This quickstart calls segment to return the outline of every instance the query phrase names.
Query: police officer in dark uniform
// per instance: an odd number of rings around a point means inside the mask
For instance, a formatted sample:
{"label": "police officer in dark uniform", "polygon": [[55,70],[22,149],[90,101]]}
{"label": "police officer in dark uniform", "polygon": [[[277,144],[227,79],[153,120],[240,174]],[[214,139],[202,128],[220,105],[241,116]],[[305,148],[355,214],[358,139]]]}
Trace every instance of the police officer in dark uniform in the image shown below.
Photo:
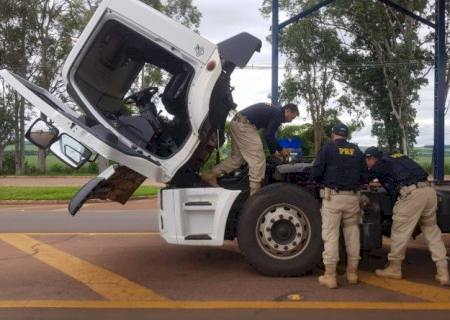
{"label": "police officer in dark uniform", "polygon": [[442,285],[449,285],[449,276],[447,262],[447,254],[436,219],[437,199],[436,191],[427,180],[428,175],[421,166],[405,155],[398,153],[386,157],[375,147],[370,147],[365,152],[366,163],[369,170],[369,178],[378,180],[393,198],[395,202],[393,210],[393,222],[391,234],[391,248],[388,256],[389,264],[385,269],[376,270],[377,276],[398,279],[402,279],[402,272],[401,268],[408,242],[415,228],[419,224],[437,269],[436,280]]}
{"label": "police officer in dark uniform", "polygon": [[277,154],[285,157],[289,155],[290,151],[281,147],[277,141],[276,136],[276,132],[283,123],[289,123],[299,115],[299,111],[297,105],[293,104],[287,104],[282,107],[273,106],[263,103],[257,103],[237,113],[230,124],[231,146],[231,155],[225,159],[209,171],[202,174],[202,179],[212,186],[218,187],[217,178],[224,173],[229,173],[241,167],[244,163],[248,163],[249,169],[250,195],[252,195],[260,189],[265,176],[266,164],[266,158],[263,144],[258,130],[263,128],[269,151],[273,154]]}
{"label": "police officer in dark uniform", "polygon": [[366,169],[363,154],[357,146],[347,141],[349,132],[347,126],[339,123],[332,128],[332,141],[325,144],[320,151],[314,164],[312,173],[314,180],[324,186],[321,190],[322,206],[321,212],[322,216],[322,236],[324,243],[323,262],[325,266],[325,274],[319,277],[319,283],[329,288],[337,288],[336,271],[336,266],[339,260],[339,237],[341,222],[342,224],[348,259],[347,272],[347,279],[349,283],[355,284],[359,281],[357,271],[360,258],[360,244],[359,225],[361,208],[360,207],[360,185],[366,182]]}

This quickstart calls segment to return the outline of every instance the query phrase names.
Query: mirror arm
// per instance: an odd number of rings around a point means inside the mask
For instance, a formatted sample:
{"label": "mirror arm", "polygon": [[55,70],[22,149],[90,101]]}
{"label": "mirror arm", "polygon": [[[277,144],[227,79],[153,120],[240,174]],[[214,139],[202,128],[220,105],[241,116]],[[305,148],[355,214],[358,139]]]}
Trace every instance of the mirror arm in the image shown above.
{"label": "mirror arm", "polygon": [[97,160],[99,156],[99,155],[97,152],[93,158],[92,157],[87,161],[90,163],[95,163]]}

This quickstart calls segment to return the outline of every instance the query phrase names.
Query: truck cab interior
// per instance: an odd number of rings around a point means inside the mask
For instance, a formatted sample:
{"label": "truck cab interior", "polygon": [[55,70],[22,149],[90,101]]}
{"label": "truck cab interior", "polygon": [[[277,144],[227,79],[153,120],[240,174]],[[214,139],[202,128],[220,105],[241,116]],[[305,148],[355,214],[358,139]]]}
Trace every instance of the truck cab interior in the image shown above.
{"label": "truck cab interior", "polygon": [[[187,98],[194,71],[192,66],[161,46],[115,20],[109,20],[103,26],[80,61],[80,64],[73,77],[79,93],[70,88],[72,97],[78,100],[86,99],[104,119],[122,135],[137,146],[160,158],[168,158],[176,153],[190,134],[191,128],[187,106]],[[155,77],[144,78],[143,68],[151,73]],[[84,107],[85,115],[95,118],[88,108]],[[77,101],[80,106],[86,105],[81,101]]]}

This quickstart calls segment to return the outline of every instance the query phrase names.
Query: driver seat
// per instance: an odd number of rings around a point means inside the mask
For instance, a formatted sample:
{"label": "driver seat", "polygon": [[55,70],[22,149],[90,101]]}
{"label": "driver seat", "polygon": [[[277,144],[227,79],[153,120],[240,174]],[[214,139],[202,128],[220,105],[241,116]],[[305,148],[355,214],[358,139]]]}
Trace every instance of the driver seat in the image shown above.
{"label": "driver seat", "polygon": [[147,119],[141,116],[122,116],[118,118],[118,124],[117,128],[122,134],[142,148],[146,147],[149,141],[151,141],[155,133],[154,129]]}
{"label": "driver seat", "polygon": [[163,94],[161,95],[162,101],[165,107],[167,112],[172,115],[177,115],[180,111],[183,112],[186,110],[178,110],[179,105],[184,105],[184,101],[185,95],[184,93],[190,79],[190,72],[182,72],[177,74],[173,75],[171,79],[165,88]]}

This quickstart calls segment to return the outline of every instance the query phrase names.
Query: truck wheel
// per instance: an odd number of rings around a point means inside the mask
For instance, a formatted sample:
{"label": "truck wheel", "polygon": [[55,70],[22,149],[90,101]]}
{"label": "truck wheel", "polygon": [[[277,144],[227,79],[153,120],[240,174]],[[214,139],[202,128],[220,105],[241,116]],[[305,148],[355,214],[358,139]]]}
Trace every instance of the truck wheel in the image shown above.
{"label": "truck wheel", "polygon": [[241,252],[250,264],[261,273],[268,276],[295,276],[302,275],[311,270],[320,262],[323,245],[321,237],[321,220],[319,202],[306,190],[298,186],[282,183],[278,183],[267,186],[248,199],[241,211],[238,226],[238,241]]}

